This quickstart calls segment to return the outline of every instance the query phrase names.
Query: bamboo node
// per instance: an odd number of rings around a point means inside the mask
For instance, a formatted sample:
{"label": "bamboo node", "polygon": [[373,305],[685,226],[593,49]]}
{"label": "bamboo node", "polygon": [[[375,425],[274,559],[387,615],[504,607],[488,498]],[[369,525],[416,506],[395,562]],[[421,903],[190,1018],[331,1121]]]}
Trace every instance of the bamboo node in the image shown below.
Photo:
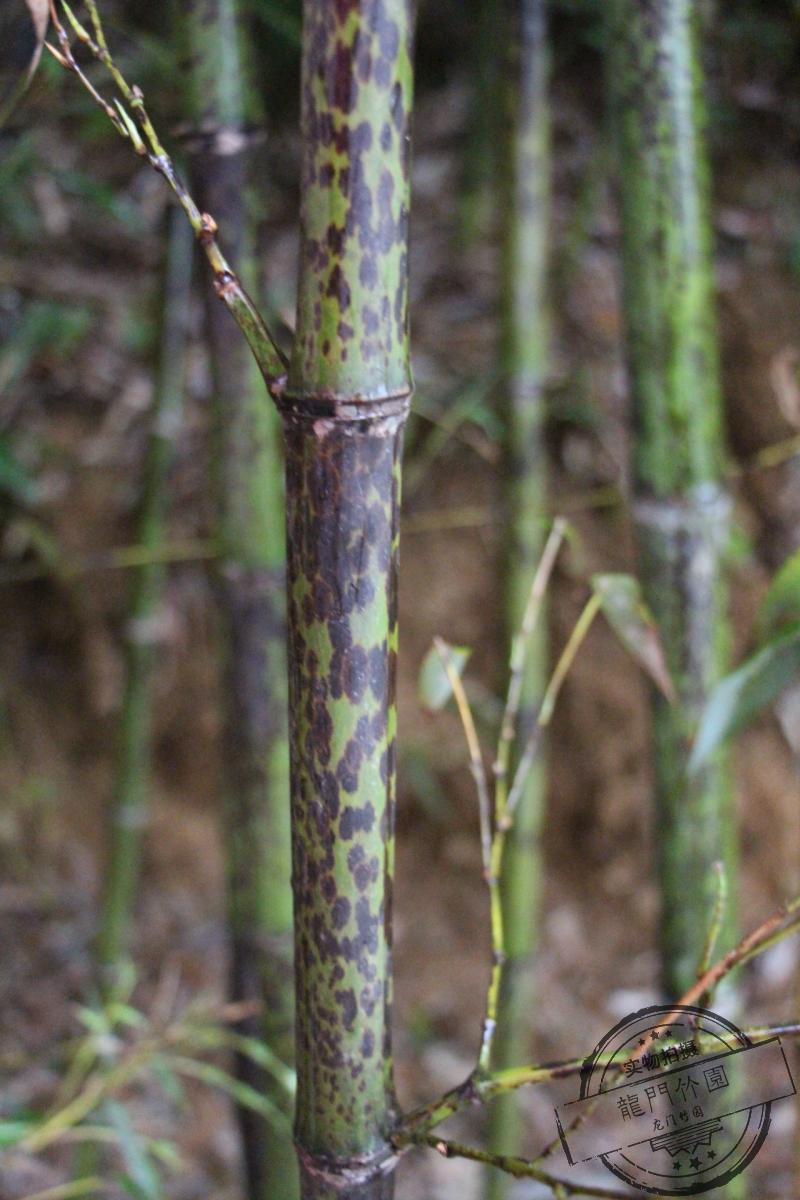
{"label": "bamboo node", "polygon": [[200,223],[200,228],[198,234],[198,240],[205,245],[210,243],[214,238],[219,229],[214,217],[205,212],[201,214]]}
{"label": "bamboo node", "polygon": [[[221,271],[215,276],[213,285],[216,294],[219,298],[227,301],[237,288],[237,281],[230,271]],[[201,241],[204,239],[201,234]]]}
{"label": "bamboo node", "polygon": [[297,1144],[297,1151],[303,1173],[321,1183],[334,1195],[340,1193],[345,1195],[356,1186],[367,1184],[392,1171],[397,1163],[398,1155],[390,1145],[369,1156],[354,1156],[346,1158],[329,1158],[323,1155],[313,1154]]}

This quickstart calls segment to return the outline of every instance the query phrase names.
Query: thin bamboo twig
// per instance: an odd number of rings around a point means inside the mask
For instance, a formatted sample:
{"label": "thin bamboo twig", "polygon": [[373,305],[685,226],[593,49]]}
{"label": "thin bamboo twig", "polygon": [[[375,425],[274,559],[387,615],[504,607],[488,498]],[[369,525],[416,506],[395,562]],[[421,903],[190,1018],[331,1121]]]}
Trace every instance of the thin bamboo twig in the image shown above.
{"label": "thin bamboo twig", "polygon": [[[213,272],[215,292],[228,308],[247,341],[271,393],[278,396],[285,384],[287,361],[234,270],[223,254],[216,239],[217,223],[210,214],[202,212],[190,194],[161,141],[145,107],[143,94],[138,85],[129,85],[109,53],[97,7],[91,0],[86,2],[95,33],[94,39],[80,23],[64,0],[49,0],[51,17],[59,45],[58,49],[46,42],[48,49],[66,70],[73,72],[95,102],[105,113],[119,134],[131,143],[136,153],[145,159],[166,181],[184,212]],[[78,40],[109,72],[117,89],[130,110],[117,101],[117,109],[97,91],[80,66],[74,55],[68,34],[60,19],[58,8],[60,3]]]}
{"label": "thin bamboo twig", "polygon": [[[392,1140],[398,1150],[416,1143],[445,1119],[473,1105],[482,1103],[503,1091],[531,1084],[546,1083],[580,1071],[586,1059],[586,1055],[553,1064],[518,1067],[476,1078],[474,1071],[461,1084],[428,1103],[404,1115],[395,1128]],[[714,984],[780,939],[795,934],[800,928],[800,897],[797,897],[773,913],[707,970],[700,979],[675,1002],[679,1006],[692,1006]],[[753,1040],[761,1040],[784,1033],[788,1036],[800,1036],[800,1023],[778,1026],[760,1026],[742,1031]],[[675,1008],[664,1017],[664,1024],[679,1015],[679,1009]],[[638,1047],[630,1053],[642,1053],[644,1048]],[[649,1037],[644,1050],[653,1042]]]}
{"label": "thin bamboo twig", "polygon": [[[716,880],[716,894],[711,918],[703,951],[698,966],[697,974],[698,978],[702,977],[711,965],[714,953],[724,919],[727,901],[727,878],[724,865],[721,860],[712,865]],[[708,997],[701,997],[701,1006],[707,1003]]]}
{"label": "thin bamboo twig", "polygon": [[535,726],[532,730],[515,773],[504,816],[505,820],[513,819],[513,815],[523,791],[526,779],[535,758],[543,730],[550,722],[560,690],[576,656],[594,620],[601,608],[601,597],[595,592],[587,602],[576,623],[557,663],[545,692]]}
{"label": "thin bamboo twig", "polygon": [[107,1181],[97,1176],[87,1176],[87,1177],[62,1184],[34,1193],[30,1193],[22,1200],[74,1200],[78,1197],[83,1197],[93,1194],[101,1195],[107,1189]]}
{"label": "thin bamboo twig", "polygon": [[448,645],[439,637],[434,637],[434,645],[441,660],[455,699],[468,748],[471,773],[474,780],[478,797],[481,841],[484,876],[491,887],[491,849],[492,845],[491,806],[487,776],[480,745],[470,705],[459,673],[456,669]]}
{"label": "thin bamboo twig", "polygon": [[495,763],[493,768],[497,786],[497,821],[501,822],[505,812],[505,790],[502,783],[507,777],[523,686],[525,661],[530,642],[539,622],[545,595],[556,560],[566,534],[566,520],[558,516],[554,521],[533,580],[519,632],[513,640],[510,661],[510,677]]}
{"label": "thin bamboo twig", "polygon": [[491,964],[478,1058],[473,1076],[481,1080],[490,1073],[493,1041],[497,1025],[504,965],[506,960],[503,903],[500,884],[508,833],[513,827],[513,819],[540,742],[542,730],[550,719],[560,689],[577,652],[600,608],[600,598],[595,594],[590,598],[567,642],[546,690],[537,718],[515,774],[511,790],[506,799],[506,770],[519,698],[520,679],[527,645],[535,629],[545,593],[566,529],[566,523],[559,517],[543,550],[523,617],[523,628],[512,655],[511,677],[496,756],[495,809],[493,821],[486,773],[476,729],[464,688],[445,643],[435,638],[435,645],[442,659],[456,702],[468,747],[471,769],[478,793],[483,871],[489,894],[491,943]]}
{"label": "thin bamboo twig", "polygon": [[[793,933],[800,925],[800,916],[794,916],[800,908],[799,896],[766,919],[763,923],[744,938],[726,955],[704,973],[683,995],[677,1003],[682,1006],[698,1004],[705,995],[711,993],[716,984],[736,967],[742,965],[780,939]],[[580,1127],[590,1114],[593,1106],[590,1102],[564,1132],[569,1133]],[[561,1141],[559,1136],[546,1145],[534,1161],[540,1161],[551,1155]],[[646,1053],[653,1044],[653,1036],[648,1032],[642,1044],[632,1051],[630,1057],[635,1053]],[[665,1025],[680,1014],[677,1008],[661,1019]]]}
{"label": "thin bamboo twig", "polygon": [[630,1193],[588,1184],[577,1184],[553,1175],[537,1166],[534,1161],[510,1155],[497,1155],[473,1146],[431,1135],[425,1137],[424,1142],[446,1158],[460,1157],[494,1167],[516,1178],[531,1178],[547,1185],[555,1192],[567,1196],[581,1196],[596,1197],[602,1200],[628,1200]]}
{"label": "thin bamboo twig", "polygon": [[[547,1064],[518,1066],[494,1072],[487,1078],[478,1081],[472,1076],[431,1103],[413,1111],[404,1117],[393,1137],[396,1148],[401,1152],[451,1117],[471,1107],[490,1102],[499,1096],[526,1086],[536,1086],[579,1075],[585,1066],[587,1054],[578,1057]],[[778,1025],[756,1026],[742,1029],[743,1036],[755,1044],[777,1037],[800,1037],[800,1022]],[[623,1073],[625,1060],[611,1052],[596,1057],[597,1066],[609,1066],[615,1058],[618,1072]],[[718,1040],[709,1041],[709,1049],[718,1045]],[[697,1039],[703,1044],[702,1032]],[[532,1162],[544,1156],[541,1152]]]}
{"label": "thin bamboo twig", "polygon": [[209,539],[188,539],[183,541],[167,542],[156,548],[138,544],[111,548],[83,556],[76,562],[62,562],[58,560],[48,564],[37,562],[23,564],[8,571],[0,571],[0,586],[31,582],[51,578],[68,581],[86,574],[108,570],[131,570],[154,564],[165,565],[205,561],[215,558],[219,553],[216,541]]}
{"label": "thin bamboo twig", "polygon": [[454,695],[468,747],[471,769],[478,796],[483,872],[489,894],[492,952],[492,963],[478,1064],[479,1071],[488,1069],[492,1039],[496,1024],[499,975],[503,960],[503,927],[502,904],[499,889],[499,864],[496,848],[497,840],[492,831],[491,803],[486,772],[471,709],[459,673],[455,668],[447,644],[437,637],[434,644],[441,658]]}
{"label": "thin bamboo twig", "polygon": [[[476,1071],[481,1076],[491,1069],[493,1043],[498,1021],[504,967],[506,963],[505,920],[501,882],[508,835],[512,830],[515,813],[523,794],[541,738],[543,703],[520,761],[511,789],[507,794],[507,773],[514,730],[521,694],[525,656],[536,628],[557,556],[566,532],[566,523],[558,517],[543,550],[535,574],[519,637],[512,653],[511,676],[496,758],[500,770],[496,774],[494,832],[490,848],[490,867],[487,879],[489,885],[492,958],[480,1051]],[[560,685],[557,681],[556,691],[552,698],[551,711]],[[564,653],[571,649],[571,638]],[[557,678],[558,666],[553,678]]]}

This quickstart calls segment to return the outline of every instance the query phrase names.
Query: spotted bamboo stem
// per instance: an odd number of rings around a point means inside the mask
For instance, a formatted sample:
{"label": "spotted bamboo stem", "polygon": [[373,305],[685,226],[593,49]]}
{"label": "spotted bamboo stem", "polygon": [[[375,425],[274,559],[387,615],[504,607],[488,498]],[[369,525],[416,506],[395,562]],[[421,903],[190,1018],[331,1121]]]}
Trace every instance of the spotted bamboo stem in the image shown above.
{"label": "spotted bamboo stem", "polygon": [[407,312],[407,237],[411,93],[411,6],[408,0],[305,0],[303,33],[301,130],[303,143],[300,270],[296,337],[286,390],[281,399],[286,435],[293,859],[297,1020],[296,1058],[298,1085],[295,1133],[305,1200],[336,1196],[356,1200],[377,1200],[392,1195],[394,1152],[388,1139],[395,1113],[390,1030],[392,991],[391,930],[396,754],[397,551],[402,437],[411,392]]}

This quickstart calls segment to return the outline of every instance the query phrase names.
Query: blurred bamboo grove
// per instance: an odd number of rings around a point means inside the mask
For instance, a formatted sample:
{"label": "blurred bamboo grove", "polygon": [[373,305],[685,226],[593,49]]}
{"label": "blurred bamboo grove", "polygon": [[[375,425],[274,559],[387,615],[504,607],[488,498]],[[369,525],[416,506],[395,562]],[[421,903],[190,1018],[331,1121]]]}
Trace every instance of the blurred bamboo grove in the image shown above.
{"label": "blurred bamboo grove", "polygon": [[[231,947],[230,1000],[255,1006],[246,1028],[251,1037],[261,1037],[284,1062],[291,1063],[293,1026],[288,745],[286,665],[285,542],[283,527],[283,472],[278,414],[263,403],[263,384],[257,367],[224,307],[207,291],[205,316],[213,394],[213,473],[217,510],[217,549],[215,585],[221,621],[225,726],[223,736],[224,803],[222,825],[227,844],[228,906]],[[201,0],[177,21],[176,40],[185,35],[190,81],[188,111],[192,179],[202,208],[212,213],[253,296],[262,285],[256,258],[258,204],[252,147],[260,114],[241,10],[233,0]],[[287,1133],[292,1113],[279,1081],[246,1054],[238,1055],[237,1074],[247,1086],[269,1098],[284,1121],[266,1120],[244,1103],[238,1106],[248,1191],[254,1197],[291,1200],[298,1194],[293,1148]]]}
{"label": "blurred bamboo grove", "polygon": [[[0,919],[7,962],[0,976],[0,1194],[14,1200],[96,1197],[376,1197],[624,1194],[600,1164],[570,1169],[554,1142],[553,1105],[577,1094],[582,1057],[621,1016],[662,998],[728,1008],[755,1040],[797,1034],[796,930],[800,820],[796,771],[800,653],[797,150],[799,38],[793,1],[507,0],[413,5],[407,0],[200,0],[159,11],[131,0],[8,0],[0,19],[0,506],[4,624],[0,658]],[[755,1163],[725,1194],[794,1195],[790,1104]],[[756,929],[734,952],[737,927]]]}

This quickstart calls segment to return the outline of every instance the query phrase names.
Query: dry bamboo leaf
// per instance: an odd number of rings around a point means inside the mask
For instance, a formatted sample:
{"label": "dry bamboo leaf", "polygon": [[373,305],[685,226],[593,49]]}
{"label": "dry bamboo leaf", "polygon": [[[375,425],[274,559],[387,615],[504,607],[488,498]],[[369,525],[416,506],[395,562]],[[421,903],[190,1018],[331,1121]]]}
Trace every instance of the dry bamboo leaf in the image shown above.
{"label": "dry bamboo leaf", "polygon": [[652,616],[643,601],[638,581],[632,576],[625,574],[596,574],[591,579],[592,588],[599,598],[604,616],[622,644],[644,669],[669,702],[675,701],[675,688],[666,663],[658,629]]}
{"label": "dry bamboo leaf", "polygon": [[795,429],[800,428],[800,383],[798,379],[798,366],[800,366],[800,353],[795,346],[786,346],[774,356],[769,367],[770,380],[781,413],[787,422]]}
{"label": "dry bamboo leaf", "polygon": [[9,89],[1,88],[6,94],[0,97],[0,128],[4,125],[8,118],[27,89],[40,61],[49,22],[49,0],[24,0],[24,6],[27,10],[33,30],[35,42],[31,56],[21,76],[12,83]]}
{"label": "dry bamboo leaf", "polygon": [[32,75],[36,68],[40,59],[49,22],[49,5],[48,0],[25,0],[34,28],[36,39],[36,48],[28,70],[28,77]]}

